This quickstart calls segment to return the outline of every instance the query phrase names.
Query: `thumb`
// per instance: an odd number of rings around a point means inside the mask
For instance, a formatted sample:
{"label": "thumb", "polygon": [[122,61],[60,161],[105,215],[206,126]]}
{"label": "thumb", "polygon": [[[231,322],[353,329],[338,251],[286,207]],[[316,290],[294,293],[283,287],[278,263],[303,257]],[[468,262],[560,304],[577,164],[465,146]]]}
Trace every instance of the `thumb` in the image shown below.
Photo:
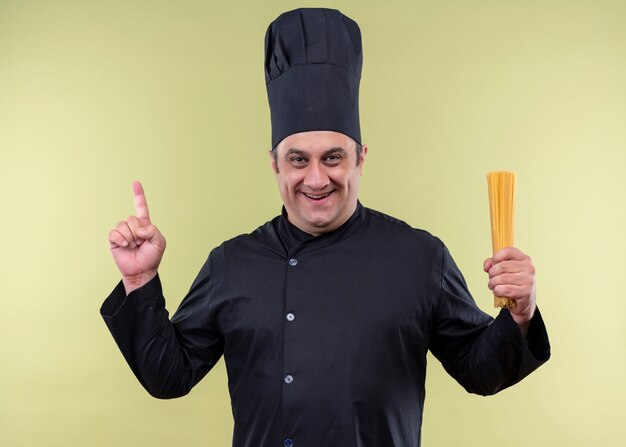
{"label": "thumb", "polygon": [[155,225],[151,224],[144,227],[137,229],[136,233],[140,237],[145,240],[150,242],[155,248],[161,252],[165,251],[166,242],[164,237]]}

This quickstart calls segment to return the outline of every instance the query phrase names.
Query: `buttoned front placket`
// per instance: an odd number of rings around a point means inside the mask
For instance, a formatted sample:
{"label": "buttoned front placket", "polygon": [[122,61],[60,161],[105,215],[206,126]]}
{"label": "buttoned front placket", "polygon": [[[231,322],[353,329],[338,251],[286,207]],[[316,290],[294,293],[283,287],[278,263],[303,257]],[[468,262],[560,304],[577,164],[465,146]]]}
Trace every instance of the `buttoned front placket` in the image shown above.
{"label": "buttoned front placket", "polygon": [[300,406],[303,405],[302,390],[307,386],[302,377],[305,366],[300,363],[298,359],[302,355],[303,343],[297,327],[298,323],[297,316],[302,309],[303,290],[299,285],[303,284],[302,277],[306,269],[306,264],[298,256],[300,244],[298,244],[289,251],[286,266],[286,278],[284,302],[284,342],[283,365],[283,391],[282,395],[284,430],[283,447],[298,447],[297,435],[300,430],[298,426]]}
{"label": "buttoned front placket", "polygon": [[348,223],[335,232],[315,237],[305,237],[294,228],[290,229],[285,215],[282,237],[285,250],[284,266],[285,270],[284,303],[281,316],[283,324],[283,362],[282,377],[276,377],[282,383],[282,402],[281,411],[283,426],[282,447],[309,447],[312,439],[312,431],[318,422],[310,419],[317,416],[311,412],[312,406],[318,403],[320,369],[318,364],[313,363],[319,355],[319,331],[328,319],[320,314],[320,304],[325,300],[317,286],[321,272],[327,271],[323,266],[327,267],[328,259],[324,254],[326,248],[338,242],[363,210],[360,206]]}

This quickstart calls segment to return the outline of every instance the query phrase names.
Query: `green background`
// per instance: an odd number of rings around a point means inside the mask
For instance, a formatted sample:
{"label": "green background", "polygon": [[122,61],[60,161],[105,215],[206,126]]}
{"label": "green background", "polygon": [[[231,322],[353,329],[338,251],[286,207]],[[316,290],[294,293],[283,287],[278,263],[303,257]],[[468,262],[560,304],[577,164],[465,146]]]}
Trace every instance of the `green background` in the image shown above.
{"label": "green background", "polygon": [[143,181],[153,219],[169,240],[161,271],[169,310],[174,311],[212,247],[240,233],[248,232],[280,212],[280,202],[266,153],[270,145],[269,116],[263,76],[263,38],[266,27],[279,13],[300,6],[335,6],[360,23],[364,42],[364,69],[361,87],[362,135],[369,148],[360,198],[364,204],[431,231],[445,241],[464,273],[480,307],[495,315],[481,262],[491,253],[485,172],[502,169],[518,172],[516,244],[533,257],[537,269],[538,299],[553,343],[553,359],[517,386],[488,399],[467,394],[430,359],[423,436],[424,446],[566,446],[619,445],[623,440],[626,363],[625,249],[626,135],[626,3],[622,1],[322,1],[314,5],[283,1],[244,2],[162,1],[0,1],[0,384],[0,446],[230,446],[232,424],[225,371],[222,362],[185,398],[165,402],[151,398],[132,375],[99,315],[100,304],[120,278],[108,252],[107,232],[133,212],[131,180]]}

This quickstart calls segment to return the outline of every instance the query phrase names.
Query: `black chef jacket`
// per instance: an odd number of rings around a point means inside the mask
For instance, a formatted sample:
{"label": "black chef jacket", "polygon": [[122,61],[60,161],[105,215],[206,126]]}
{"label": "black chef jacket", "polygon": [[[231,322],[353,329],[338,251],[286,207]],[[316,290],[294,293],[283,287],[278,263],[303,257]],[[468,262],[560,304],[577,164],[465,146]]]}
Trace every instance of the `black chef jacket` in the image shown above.
{"label": "black chef jacket", "polygon": [[121,282],[103,304],[100,312],[135,375],[150,394],[161,399],[183,396],[225,355],[234,420],[233,447],[407,447],[420,445],[427,350],[431,350],[447,370],[468,392],[488,395],[516,383],[549,358],[551,348],[538,310],[533,317],[526,340],[506,309],[495,320],[477,308],[461,274],[441,240],[386,215],[363,207],[360,203],[352,217],[337,230],[313,238],[288,222],[285,213],[248,234],[237,237],[214,249],[170,322],[158,277],[126,296]]}

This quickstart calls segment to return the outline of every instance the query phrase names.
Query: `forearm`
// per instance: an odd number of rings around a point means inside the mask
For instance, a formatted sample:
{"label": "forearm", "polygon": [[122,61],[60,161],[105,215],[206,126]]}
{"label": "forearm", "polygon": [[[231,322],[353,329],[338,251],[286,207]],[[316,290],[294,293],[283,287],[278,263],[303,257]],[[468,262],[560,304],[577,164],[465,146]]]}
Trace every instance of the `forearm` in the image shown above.
{"label": "forearm", "polygon": [[507,310],[502,310],[494,322],[482,332],[470,347],[464,364],[459,368],[457,380],[470,392],[483,395],[494,394],[520,381],[550,358],[550,345],[542,318],[537,309],[532,320],[525,323],[525,332],[513,319]]}
{"label": "forearm", "polygon": [[126,296],[126,285],[121,282],[102,305],[101,314],[123,355],[139,381],[150,394],[159,398],[173,398],[187,394],[194,384],[192,368],[169,320],[158,275],[141,287],[134,289]]}

